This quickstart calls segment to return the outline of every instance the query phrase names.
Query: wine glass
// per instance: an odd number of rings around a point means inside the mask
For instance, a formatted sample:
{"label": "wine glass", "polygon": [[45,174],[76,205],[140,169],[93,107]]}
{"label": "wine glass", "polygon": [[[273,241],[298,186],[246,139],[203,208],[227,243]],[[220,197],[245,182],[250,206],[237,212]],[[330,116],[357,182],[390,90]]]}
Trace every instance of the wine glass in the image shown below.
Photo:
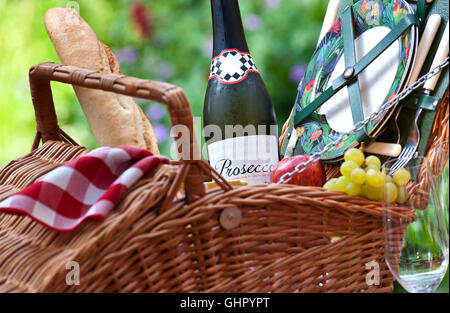
{"label": "wine glass", "polygon": [[[400,284],[409,292],[420,293],[433,292],[440,284],[446,272],[448,264],[448,232],[445,221],[445,215],[437,194],[435,179],[427,157],[417,157],[411,159],[404,168],[409,172],[410,180],[406,186],[393,190],[395,185],[387,182],[383,188],[383,224],[385,251],[385,260],[391,272]],[[383,173],[391,174],[391,166],[398,160],[390,160],[383,165]],[[395,201],[404,202],[403,204],[391,203]],[[407,176],[403,170],[403,175]]]}

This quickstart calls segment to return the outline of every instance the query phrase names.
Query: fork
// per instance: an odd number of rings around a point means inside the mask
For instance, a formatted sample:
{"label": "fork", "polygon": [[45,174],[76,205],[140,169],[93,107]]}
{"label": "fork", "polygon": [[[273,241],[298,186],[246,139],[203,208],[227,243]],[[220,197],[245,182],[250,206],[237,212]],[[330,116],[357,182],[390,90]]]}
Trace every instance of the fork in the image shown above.
{"label": "fork", "polygon": [[415,154],[420,140],[420,133],[418,125],[418,120],[422,111],[420,107],[416,112],[405,146],[402,151],[397,160],[392,166],[389,174],[392,174],[396,169],[404,167]]}
{"label": "fork", "polygon": [[[441,19],[440,15],[432,15],[428,21],[418,48],[418,52],[412,75],[408,83],[408,86],[416,81],[419,75],[439,26]],[[417,154],[417,150],[420,140],[420,131],[418,125],[419,118],[423,110],[422,108],[418,108],[415,114],[409,133],[406,143],[396,162],[392,166],[389,174],[391,174],[397,169],[403,167]],[[448,54],[448,22],[435,56],[433,60],[431,68],[433,68],[443,61]],[[429,95],[434,89],[439,78],[439,73],[432,78],[426,81],[424,88],[425,89],[424,94]]]}

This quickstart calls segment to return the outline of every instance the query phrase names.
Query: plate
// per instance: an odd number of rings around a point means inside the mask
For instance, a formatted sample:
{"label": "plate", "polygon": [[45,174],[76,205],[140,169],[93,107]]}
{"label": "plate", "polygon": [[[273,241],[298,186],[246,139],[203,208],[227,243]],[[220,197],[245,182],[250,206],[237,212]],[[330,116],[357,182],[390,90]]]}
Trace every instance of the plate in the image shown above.
{"label": "plate", "polygon": [[[401,90],[403,90],[408,87],[408,83],[410,79],[415,63],[418,45],[419,43],[419,30],[416,26],[414,29],[414,34],[413,34],[416,41],[411,50],[413,56],[409,59],[410,63],[407,67],[408,67],[408,73],[403,81],[403,84]],[[374,137],[378,136],[384,129],[384,127],[393,114],[397,111],[398,107],[396,107],[391,109],[377,125],[373,130],[371,134]],[[397,141],[393,143],[400,143]]]}
{"label": "plate", "polygon": [[[418,40],[417,27],[413,26],[359,75],[359,79],[364,116],[366,117],[376,110],[385,102],[401,91],[405,82],[409,78],[410,68],[413,63]],[[354,127],[347,94],[346,86],[309,117],[295,127],[298,138],[295,154],[311,154],[322,151],[327,144],[337,140],[339,135],[350,130]],[[295,108],[297,112],[306,107],[331,85],[334,79],[341,75],[345,69],[343,57],[344,49],[341,18],[338,19],[323,39],[314,53],[303,78],[299,85]],[[355,43],[357,58],[361,57],[379,42],[389,31],[395,27],[404,16],[413,13],[412,8],[403,0],[360,0],[353,5]],[[352,136],[335,146],[333,150],[323,155],[322,160],[333,160],[340,157],[346,150],[359,144],[356,140],[356,136]],[[375,135],[390,115],[393,109],[368,125],[369,136]]]}

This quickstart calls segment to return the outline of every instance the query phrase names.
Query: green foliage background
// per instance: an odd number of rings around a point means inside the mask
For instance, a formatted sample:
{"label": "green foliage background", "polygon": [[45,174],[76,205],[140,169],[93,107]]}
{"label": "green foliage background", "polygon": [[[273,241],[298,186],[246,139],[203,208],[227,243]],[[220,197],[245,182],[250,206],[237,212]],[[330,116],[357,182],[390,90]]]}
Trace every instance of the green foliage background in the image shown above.
{"label": "green foliage background", "polygon": [[[212,37],[211,17],[209,0],[143,0],[153,16],[152,38],[146,41],[140,39],[130,18],[129,9],[134,0],[78,0],[81,15],[97,33],[100,39],[115,51],[131,48],[138,53],[135,61],[121,63],[123,72],[128,75],[146,79],[166,80],[184,88],[191,102],[193,114],[200,118],[210,65],[208,50]],[[27,153],[30,149],[36,127],[27,78],[28,69],[35,64],[47,61],[60,62],[44,28],[43,19],[45,12],[52,7],[66,7],[68,0],[0,0],[0,166]],[[315,48],[328,1],[323,0],[239,0],[243,18],[252,17],[254,25],[246,29],[247,40],[253,56],[271,95],[280,125],[286,120],[295,99],[299,77],[292,78],[292,70],[307,63]],[[72,88],[67,85],[53,83],[53,94],[60,126],[82,145],[93,149],[96,145]],[[170,126],[167,113],[162,118],[152,122],[166,128]],[[162,154],[169,155],[169,139],[165,138],[160,144]],[[144,110],[155,104],[139,102]],[[441,290],[448,292],[448,272],[446,282]],[[396,291],[402,291],[397,285]]]}
{"label": "green foliage background", "polygon": [[[138,50],[138,57],[134,63],[121,63],[124,74],[141,78],[166,80],[184,88],[191,103],[194,116],[201,116],[210,63],[210,57],[206,52],[212,37],[210,0],[143,0],[153,17],[153,37],[147,41],[141,40],[133,26],[129,12],[133,0],[79,0],[80,14],[98,34],[99,38],[115,51],[128,47]],[[0,166],[28,152],[34,135],[35,124],[27,77],[28,68],[40,62],[51,61],[60,62],[44,29],[43,20],[45,12],[52,7],[66,7],[68,0],[1,0],[0,5]],[[297,82],[290,81],[289,74],[294,65],[307,63],[315,48],[328,0],[294,0],[266,1],[280,4],[271,9],[264,0],[241,0],[240,4],[243,20],[249,15],[256,15],[261,22],[257,30],[246,29],[247,40],[254,58],[272,97],[280,124],[285,121],[295,100]],[[53,91],[60,126],[81,144],[90,148],[95,147],[95,142],[71,87],[54,82]],[[169,140],[161,141],[162,154],[168,155]],[[167,66],[172,73],[169,77],[162,77],[158,71]],[[166,113],[162,121],[168,127],[169,121]],[[141,103],[144,111],[149,104]]]}

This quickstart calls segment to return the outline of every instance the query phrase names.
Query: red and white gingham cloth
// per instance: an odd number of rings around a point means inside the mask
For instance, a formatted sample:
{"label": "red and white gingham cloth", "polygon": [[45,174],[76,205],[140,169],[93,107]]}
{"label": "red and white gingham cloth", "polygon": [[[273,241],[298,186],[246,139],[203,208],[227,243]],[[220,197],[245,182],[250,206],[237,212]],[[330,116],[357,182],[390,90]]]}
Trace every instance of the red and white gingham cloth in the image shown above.
{"label": "red and white gingham cloth", "polygon": [[146,173],[154,167],[162,163],[168,164],[169,159],[161,156],[155,156],[149,151],[129,146],[122,147],[104,147],[96,149],[53,170],[39,180],[18,193],[0,202],[0,212],[28,215],[35,220],[56,231],[64,232],[72,230],[81,224],[85,219],[90,218],[102,221],[118,202],[124,193]]}

